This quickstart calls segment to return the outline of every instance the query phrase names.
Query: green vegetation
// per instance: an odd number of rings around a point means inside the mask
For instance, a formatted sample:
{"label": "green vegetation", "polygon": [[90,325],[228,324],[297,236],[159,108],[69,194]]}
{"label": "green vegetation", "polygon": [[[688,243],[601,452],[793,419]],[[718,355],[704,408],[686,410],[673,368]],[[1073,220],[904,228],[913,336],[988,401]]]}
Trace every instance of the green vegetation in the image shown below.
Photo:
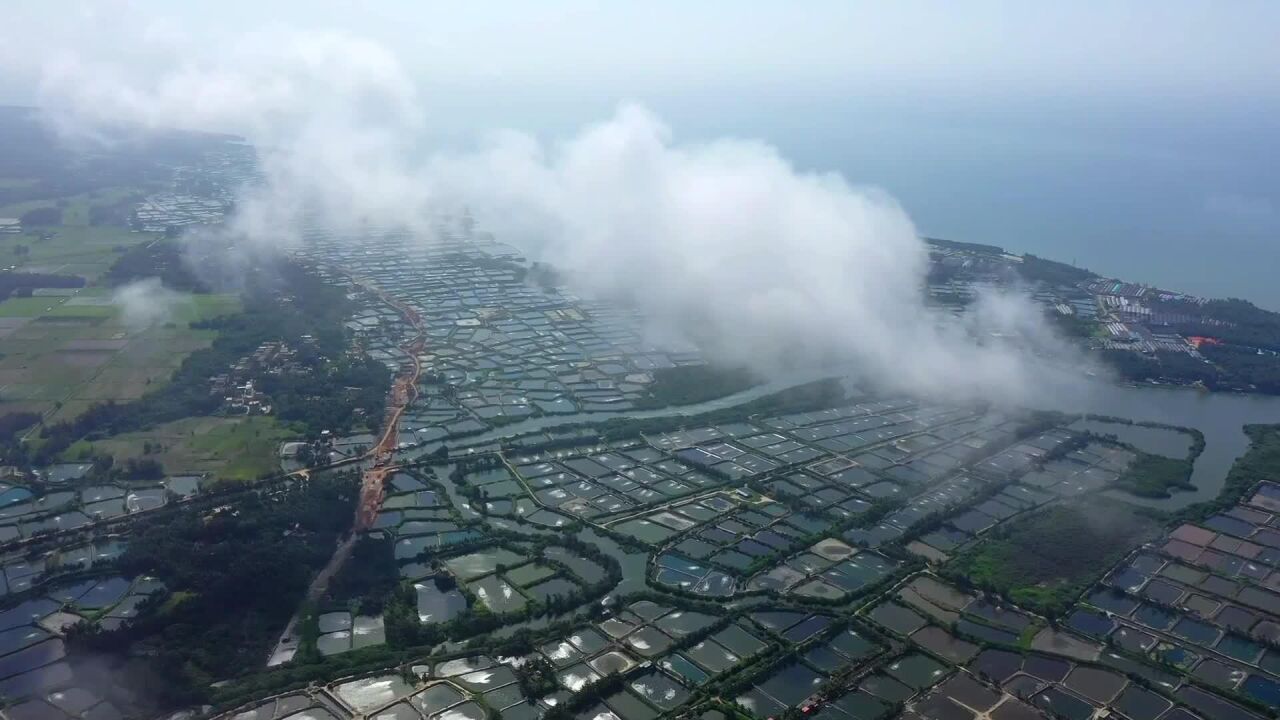
{"label": "green vegetation", "polygon": [[718,398],[745,390],[755,385],[758,380],[746,369],[699,365],[660,369],[654,372],[654,382],[650,385],[648,394],[637,403],[637,407],[644,409],[693,404]]}
{"label": "green vegetation", "polygon": [[[597,429],[600,437],[609,438],[633,437],[642,433],[661,432],[680,428],[734,421],[756,414],[784,414],[837,406],[845,403],[846,393],[840,380],[832,378],[812,382],[785,389],[730,408],[715,410],[688,416],[651,418],[645,419],[620,418],[609,420],[602,424],[584,424],[580,426]],[[575,426],[568,426],[560,429],[566,431]]]}
{"label": "green vegetation", "polygon": [[24,431],[38,422],[40,418],[38,414],[30,412],[10,412],[0,416],[0,464],[7,465],[17,465],[26,461],[26,450],[21,444],[20,439]]}
{"label": "green vegetation", "polygon": [[348,603],[357,614],[374,615],[382,613],[386,600],[396,589],[400,581],[398,566],[394,556],[393,540],[389,538],[375,538],[367,535],[360,538],[354,546],[350,557],[330,582],[328,591],[331,600]]}
{"label": "green vegetation", "polygon": [[32,226],[38,226],[57,225],[61,224],[62,218],[62,212],[59,208],[50,206],[43,206],[28,210],[22,213],[19,218],[20,222],[23,227]]}
{"label": "green vegetation", "polygon": [[[65,226],[26,234],[0,236],[0,257],[9,257],[14,271],[0,274],[0,317],[11,318],[5,334],[5,353],[0,359],[0,375],[6,379],[0,400],[0,412],[37,411],[53,420],[73,418],[96,402],[133,399],[168,379],[188,353],[208,345],[215,333],[191,328],[188,324],[239,308],[233,295],[181,296],[171,305],[169,316],[146,328],[127,325],[108,288],[94,285],[128,248],[154,238],[119,227]],[[56,267],[58,273],[27,272],[32,271]]]}
{"label": "green vegetation", "polygon": [[46,423],[74,417],[96,402],[130,400],[156,388],[168,380],[187,355],[209,345],[216,333],[189,326],[191,322],[239,308],[236,298],[224,295],[192,296],[173,305],[167,321],[159,321],[147,327],[130,326],[105,288],[94,287],[72,290],[70,295],[11,298],[0,303],[0,317],[14,318],[0,357],[0,373],[6,384],[0,396],[0,412],[31,411],[46,415]]}
{"label": "green vegetation", "polygon": [[[1135,459],[1113,486],[1141,497],[1158,498],[1169,498],[1174,491],[1195,490],[1190,480],[1195,463],[1205,448],[1204,433],[1197,429],[1149,421],[1140,421],[1103,415],[1089,414],[1086,419],[1104,423],[1165,430],[1187,435],[1192,439],[1186,457],[1182,459],[1147,453],[1130,444],[1120,442],[1115,434],[1088,432],[1081,437],[1086,443],[1095,441],[1122,446],[1135,454]],[[1075,443],[1067,443],[1073,450]]]}
{"label": "green vegetation", "polygon": [[992,255],[1002,255],[1006,252],[1003,248],[993,245],[949,240],[937,238],[927,237],[923,238],[926,243],[942,248],[959,250]]}
{"label": "green vegetation", "polygon": [[537,699],[554,692],[558,689],[558,685],[555,674],[555,667],[543,657],[534,655],[521,665],[516,666],[514,670],[522,693],[529,698]]}
{"label": "green vegetation", "polygon": [[846,390],[839,379],[829,378],[791,387],[732,407],[690,415],[674,415],[640,419],[628,417],[613,418],[603,423],[589,422],[567,424],[555,428],[557,437],[548,439],[544,433],[536,433],[514,438],[505,438],[501,441],[504,451],[530,453],[566,449],[613,439],[632,438],[641,434],[667,432],[683,428],[737,421],[756,415],[779,415],[841,406],[847,402]]}
{"label": "green vegetation", "polygon": [[85,285],[84,278],[72,275],[61,275],[41,273],[30,273],[0,272],[0,300],[15,294],[20,297],[30,297],[34,289],[41,288],[79,288]]}
{"label": "green vegetation", "polygon": [[1260,308],[1245,300],[1238,299],[1210,300],[1203,304],[1181,301],[1166,302],[1159,305],[1161,310],[1188,316],[1188,321],[1175,325],[1174,330],[1181,334],[1215,338],[1229,344],[1240,345],[1274,351],[1280,351],[1280,314]]}
{"label": "green vegetation", "polygon": [[180,419],[136,432],[126,433],[95,441],[81,440],[70,446],[61,456],[65,461],[81,460],[101,454],[110,454],[118,460],[147,457],[159,461],[170,474],[211,474],[215,480],[235,482],[253,480],[278,469],[278,448],[280,443],[298,438],[301,433],[270,416],[260,416],[233,418],[205,416]]}
{"label": "green vegetation", "polygon": [[53,459],[81,438],[98,439],[188,417],[213,414],[219,407],[222,399],[209,393],[208,379],[222,372],[267,341],[312,336],[315,346],[299,351],[297,360],[308,369],[304,373],[266,376],[258,388],[272,399],[275,415],[283,422],[299,423],[310,435],[329,429],[343,434],[358,424],[375,429],[382,420],[381,409],[390,384],[390,372],[381,364],[349,351],[342,324],[347,316],[347,300],[340,289],[329,286],[301,265],[284,261],[246,278],[245,312],[190,324],[196,330],[216,331],[217,337],[209,347],[190,354],[174,373],[172,381],[129,402],[96,402],[75,418],[44,427],[38,458]]}
{"label": "green vegetation", "polygon": [[136,280],[158,276],[164,286],[172,289],[200,293],[211,292],[208,284],[194,274],[183,254],[183,248],[176,240],[164,239],[136,245],[121,255],[104,277],[113,286],[123,285]]}
{"label": "green vegetation", "polygon": [[1096,321],[1083,319],[1077,315],[1064,315],[1055,311],[1050,311],[1045,313],[1046,320],[1055,327],[1063,336],[1074,338],[1088,338],[1095,335],[1099,327]]}
{"label": "green vegetation", "polygon": [[[134,206],[145,197],[141,188],[128,186],[105,186],[96,190],[44,200],[32,200],[8,204],[0,208],[0,215],[18,218],[24,227],[46,230],[63,227],[109,226],[125,227],[129,226]],[[31,184],[21,188],[0,184],[0,196],[6,195],[5,190],[24,192],[31,192]]]}
{"label": "green vegetation", "polygon": [[14,265],[16,270],[56,268],[59,274],[78,275],[92,282],[107,272],[123,252],[136,245],[153,240],[157,235],[132,232],[124,228],[114,227],[63,226],[54,229],[0,236],[0,257],[5,258],[5,265]]}
{"label": "green vegetation", "polygon": [[1205,345],[1200,349],[1203,355],[1221,369],[1223,377],[1217,384],[1228,384],[1233,387],[1268,394],[1280,394],[1280,357],[1275,350],[1261,350],[1235,345]]}
{"label": "green vegetation", "polygon": [[331,556],[336,538],[350,526],[359,487],[354,474],[317,476],[308,481],[292,483],[267,493],[247,493],[232,506],[206,511],[192,506],[141,520],[134,530],[126,554],[117,562],[122,573],[155,575],[180,602],[159,601],[121,629],[111,632],[88,632],[71,637],[71,641],[107,653],[123,655],[145,647],[153,670],[162,680],[155,689],[164,704],[195,704],[207,698],[210,682],[256,672],[308,586],[312,575]]}
{"label": "green vegetation", "polygon": [[1187,491],[1194,490],[1194,485],[1189,481],[1192,470],[1192,461],[1139,452],[1137,458],[1115,483],[1115,487],[1141,497],[1156,498],[1166,498],[1176,491]]}
{"label": "green vegetation", "polygon": [[1063,614],[1075,600],[1096,578],[1121,559],[1133,546],[1154,536],[1159,528],[1155,522],[1118,503],[1101,505],[1078,503],[1054,506],[999,527],[972,549],[958,557],[947,569],[947,575],[958,583],[1002,594],[1018,604],[1054,617]]}
{"label": "green vegetation", "polygon": [[1073,286],[1080,282],[1096,278],[1096,274],[1086,269],[1055,261],[1046,259],[1030,254],[1025,254],[1017,268],[1020,275],[1028,281],[1040,281],[1053,286]]}
{"label": "green vegetation", "polygon": [[1101,353],[1104,363],[1115,369],[1122,379],[1132,382],[1142,382],[1153,381],[1185,384],[1200,382],[1211,389],[1219,385],[1219,373],[1214,366],[1182,352],[1157,351],[1153,357],[1126,350],[1105,350]]}
{"label": "green vegetation", "polygon": [[1256,424],[1245,426],[1244,430],[1251,442],[1249,450],[1233,464],[1217,502],[1227,505],[1235,504],[1248,490],[1264,480],[1275,480],[1280,466],[1280,424],[1265,425]]}
{"label": "green vegetation", "polygon": [[1134,382],[1156,381],[1182,384],[1199,383],[1212,390],[1236,390],[1280,395],[1280,355],[1273,351],[1235,345],[1219,345],[1205,344],[1199,350],[1208,362],[1199,360],[1185,353],[1160,351],[1151,357],[1123,350],[1103,351],[1103,360],[1118,371],[1122,378]]}

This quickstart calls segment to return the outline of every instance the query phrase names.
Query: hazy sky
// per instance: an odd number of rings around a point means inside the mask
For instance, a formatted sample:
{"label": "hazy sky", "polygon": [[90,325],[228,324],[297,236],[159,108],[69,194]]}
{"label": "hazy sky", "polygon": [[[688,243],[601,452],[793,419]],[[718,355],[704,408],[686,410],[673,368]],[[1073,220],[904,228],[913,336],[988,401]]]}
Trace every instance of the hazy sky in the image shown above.
{"label": "hazy sky", "polygon": [[850,0],[802,2],[717,1],[683,2],[330,2],[311,0],[188,2],[76,2],[9,0],[3,31],[7,54],[4,92],[12,101],[33,99],[30,66],[40,63],[41,49],[67,41],[109,46],[146,64],[151,44],[180,43],[193,54],[216,52],[220,39],[248,28],[280,25],[298,29],[339,29],[384,43],[428,87],[456,88],[461,97],[436,97],[441,106],[507,107],[518,111],[536,95],[565,105],[612,107],[620,99],[697,101],[699,96],[733,92],[798,97],[856,93],[870,102],[910,105],[956,103],[968,108],[1022,106],[1031,111],[1037,102],[1086,103],[1128,112],[1153,105],[1199,112],[1242,112],[1276,107],[1280,94],[1280,43],[1275,43],[1280,4],[1266,0],[1201,0],[1033,2],[857,2]]}
{"label": "hazy sky", "polygon": [[384,47],[418,88],[424,138],[468,141],[494,127],[571,137],[582,125],[611,116],[620,102],[637,101],[660,115],[679,141],[735,137],[765,139],[803,169],[836,170],[855,183],[879,185],[897,198],[923,233],[997,244],[1081,262],[1104,272],[1206,294],[1241,295],[1280,309],[1280,291],[1267,269],[1280,263],[1280,170],[1270,159],[1280,152],[1280,42],[1280,3],[1273,0],[1108,2],[857,2],[850,0],[803,2],[330,2],[303,0],[192,2],[74,2],[9,0],[0,34],[0,102],[40,103],[40,73],[69,49],[87,59],[108,58],[135,80],[216,59],[246,31],[339,30]]}

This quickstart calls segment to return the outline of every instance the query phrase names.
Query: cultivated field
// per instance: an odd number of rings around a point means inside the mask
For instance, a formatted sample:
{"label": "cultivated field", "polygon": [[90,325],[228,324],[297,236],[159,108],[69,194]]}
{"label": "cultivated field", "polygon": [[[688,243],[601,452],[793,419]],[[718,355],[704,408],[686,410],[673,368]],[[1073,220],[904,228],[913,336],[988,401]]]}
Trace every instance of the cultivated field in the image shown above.
{"label": "cultivated field", "polygon": [[214,332],[189,328],[191,322],[234,312],[240,307],[237,297],[226,295],[184,295],[172,304],[162,319],[148,327],[130,327],[108,288],[91,287],[64,291],[72,294],[7,299],[0,303],[0,414],[24,409],[45,413],[50,421],[72,418],[96,401],[133,399],[168,379],[188,354],[213,342]]}
{"label": "cultivated field", "polygon": [[[91,208],[95,206],[110,206],[125,200],[131,196],[145,195],[145,190],[136,187],[124,186],[106,186],[89,192],[72,195],[57,199],[37,199],[10,204],[0,207],[0,217],[19,217],[28,211],[49,207],[58,207],[61,211],[61,224],[65,227],[89,227]],[[37,182],[33,180],[15,178],[0,179],[0,187],[21,187]]]}
{"label": "cultivated field", "polygon": [[[252,480],[265,472],[278,470],[277,451],[280,442],[293,438],[297,435],[271,417],[224,418],[220,417],[195,417],[162,424],[148,430],[123,434],[92,443],[82,441],[72,446],[64,455],[70,460],[95,453],[110,453],[119,462],[129,458],[151,458],[159,461],[170,475],[212,473],[215,478],[232,481]],[[152,453],[145,454],[149,445]]]}
{"label": "cultivated field", "polygon": [[[65,225],[44,229],[47,239],[41,239],[39,232],[0,236],[0,269],[75,275],[79,275],[92,282],[104,274],[124,251],[134,245],[155,239],[156,235],[130,232],[127,228],[108,226],[83,226]],[[1,209],[0,217],[13,217]]]}

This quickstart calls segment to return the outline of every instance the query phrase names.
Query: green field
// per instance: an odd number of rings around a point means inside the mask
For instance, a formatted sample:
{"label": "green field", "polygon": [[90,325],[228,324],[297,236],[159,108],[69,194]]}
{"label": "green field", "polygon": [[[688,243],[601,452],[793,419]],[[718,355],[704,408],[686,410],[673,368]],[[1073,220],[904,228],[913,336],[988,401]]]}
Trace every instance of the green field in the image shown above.
{"label": "green field", "polygon": [[191,322],[239,311],[239,299],[232,295],[184,295],[171,305],[166,320],[145,328],[130,327],[112,301],[110,288],[91,287],[74,290],[72,295],[6,299],[0,303],[0,414],[24,409],[49,414],[48,421],[73,418],[96,401],[136,399],[155,384],[165,382],[191,352],[209,345],[216,334],[212,331],[191,329]]}
{"label": "green field", "polygon": [[[210,473],[218,479],[230,481],[251,480],[266,472],[279,470],[277,448],[281,442],[297,438],[297,434],[282,425],[273,417],[249,417],[241,418],[195,417],[162,424],[148,430],[123,434],[91,443],[81,440],[64,453],[65,459],[74,460],[97,453],[109,453],[119,462],[130,457],[158,459],[169,474]],[[147,444],[152,445],[152,454],[145,454]]]}
{"label": "green field", "polygon": [[[88,192],[56,199],[39,199],[20,202],[0,207],[0,217],[19,217],[23,214],[32,210],[48,207],[59,207],[62,211],[62,227],[88,226],[90,221],[90,208],[94,206],[110,206],[130,196],[145,193],[140,188],[126,186],[108,186]],[[29,186],[35,182],[29,179],[15,178],[0,179],[0,186],[13,187]]]}
{"label": "green field", "polygon": [[[125,228],[108,226],[61,226],[48,228],[44,232],[53,234],[42,240],[39,233],[26,233],[0,236],[0,269],[81,275],[91,282],[102,276],[128,247],[155,239],[156,234],[136,233]],[[19,246],[27,249],[25,255],[16,251]],[[0,217],[8,217],[0,211]]]}

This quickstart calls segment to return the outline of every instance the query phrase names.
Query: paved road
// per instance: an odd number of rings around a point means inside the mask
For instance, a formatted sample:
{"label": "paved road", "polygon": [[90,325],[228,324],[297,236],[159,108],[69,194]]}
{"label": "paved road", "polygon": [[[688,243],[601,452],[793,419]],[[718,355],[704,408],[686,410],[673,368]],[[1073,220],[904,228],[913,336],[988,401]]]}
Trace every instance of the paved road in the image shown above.
{"label": "paved road", "polygon": [[297,629],[303,609],[309,604],[318,600],[325,592],[333,576],[339,571],[351,554],[356,541],[359,537],[358,533],[353,532],[341,541],[326,566],[320,570],[311,582],[304,600],[287,625],[267,661],[268,668],[287,662],[293,658],[298,646],[298,634]]}

